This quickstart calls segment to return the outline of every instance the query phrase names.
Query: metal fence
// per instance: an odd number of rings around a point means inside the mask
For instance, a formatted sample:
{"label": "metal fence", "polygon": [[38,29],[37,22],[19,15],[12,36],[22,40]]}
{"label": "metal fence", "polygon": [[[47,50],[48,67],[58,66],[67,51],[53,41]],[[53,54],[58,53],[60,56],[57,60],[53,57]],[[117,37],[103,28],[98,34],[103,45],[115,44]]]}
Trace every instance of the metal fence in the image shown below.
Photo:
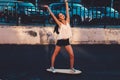
{"label": "metal fence", "polygon": [[[55,24],[53,20],[47,10],[43,8],[38,5],[38,7],[34,6],[32,3],[17,1],[15,2],[0,2],[0,24],[5,23],[11,23],[17,25],[26,24],[36,23],[40,25],[44,25],[45,26]],[[107,25],[120,25],[120,15],[118,11],[113,8],[104,6],[104,7],[86,7],[78,3],[69,3],[69,9],[71,21],[71,24],[74,28],[74,26],[78,26],[85,25],[85,26],[89,25],[103,25],[105,29],[106,24]],[[65,14],[65,10],[64,3],[53,3],[49,5],[53,13],[57,16],[58,13],[62,13]]]}

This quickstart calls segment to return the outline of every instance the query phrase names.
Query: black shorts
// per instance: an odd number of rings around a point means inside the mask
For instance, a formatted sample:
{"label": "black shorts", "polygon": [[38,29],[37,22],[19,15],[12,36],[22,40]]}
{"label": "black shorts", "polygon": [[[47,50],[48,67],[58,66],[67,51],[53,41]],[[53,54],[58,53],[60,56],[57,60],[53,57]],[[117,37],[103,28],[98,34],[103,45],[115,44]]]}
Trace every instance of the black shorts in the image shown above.
{"label": "black shorts", "polygon": [[56,45],[59,46],[65,46],[70,45],[69,39],[60,39],[62,40],[57,40],[57,41]]}

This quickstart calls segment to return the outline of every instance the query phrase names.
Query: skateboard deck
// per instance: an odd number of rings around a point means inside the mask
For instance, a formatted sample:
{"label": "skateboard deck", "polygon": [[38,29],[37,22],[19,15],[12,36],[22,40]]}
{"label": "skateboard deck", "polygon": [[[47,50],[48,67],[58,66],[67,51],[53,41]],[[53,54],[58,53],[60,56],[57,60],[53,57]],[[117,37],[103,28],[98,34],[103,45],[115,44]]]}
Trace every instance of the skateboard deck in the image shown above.
{"label": "skateboard deck", "polygon": [[[74,73],[71,69],[55,69],[55,73],[59,73],[70,74],[79,74],[83,72],[79,70],[76,70]],[[52,72],[51,69],[46,69],[47,71]]]}

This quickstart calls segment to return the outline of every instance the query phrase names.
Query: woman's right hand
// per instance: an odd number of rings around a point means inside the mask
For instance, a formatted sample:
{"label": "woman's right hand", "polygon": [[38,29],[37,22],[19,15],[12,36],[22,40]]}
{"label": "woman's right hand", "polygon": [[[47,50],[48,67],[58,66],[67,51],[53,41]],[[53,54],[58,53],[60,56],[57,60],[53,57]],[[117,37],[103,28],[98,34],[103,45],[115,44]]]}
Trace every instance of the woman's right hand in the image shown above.
{"label": "woman's right hand", "polygon": [[47,5],[42,5],[40,6],[48,9],[50,7]]}

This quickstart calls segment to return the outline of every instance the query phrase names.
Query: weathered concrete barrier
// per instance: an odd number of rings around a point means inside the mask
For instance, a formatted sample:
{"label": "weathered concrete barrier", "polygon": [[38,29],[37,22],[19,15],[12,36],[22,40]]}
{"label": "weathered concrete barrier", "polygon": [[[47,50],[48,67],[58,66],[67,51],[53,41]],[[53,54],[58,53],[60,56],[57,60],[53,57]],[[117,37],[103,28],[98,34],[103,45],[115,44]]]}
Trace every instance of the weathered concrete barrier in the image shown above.
{"label": "weathered concrete barrier", "polygon": [[[11,27],[0,27],[0,44],[33,44],[31,45],[36,44],[55,44],[57,35],[54,33],[53,32],[54,27],[34,27],[36,26],[30,27],[17,26],[13,26]],[[72,28],[72,31],[73,35],[71,39],[70,40],[72,44],[120,44],[120,29],[116,28],[118,29],[111,29],[107,28],[109,29],[97,28]]]}

